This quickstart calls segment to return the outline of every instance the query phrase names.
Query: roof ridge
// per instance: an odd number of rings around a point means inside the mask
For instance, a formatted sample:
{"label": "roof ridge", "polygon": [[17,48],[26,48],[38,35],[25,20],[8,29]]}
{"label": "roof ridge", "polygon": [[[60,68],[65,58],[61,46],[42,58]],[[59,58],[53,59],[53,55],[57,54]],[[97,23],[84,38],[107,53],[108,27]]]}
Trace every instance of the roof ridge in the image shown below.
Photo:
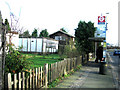
{"label": "roof ridge", "polygon": [[[61,32],[68,35],[72,37],[75,37],[71,35],[66,32],[62,31],[63,30],[59,30],[55,32],[52,34],[59,32]],[[50,35],[52,35],[51,33]]]}

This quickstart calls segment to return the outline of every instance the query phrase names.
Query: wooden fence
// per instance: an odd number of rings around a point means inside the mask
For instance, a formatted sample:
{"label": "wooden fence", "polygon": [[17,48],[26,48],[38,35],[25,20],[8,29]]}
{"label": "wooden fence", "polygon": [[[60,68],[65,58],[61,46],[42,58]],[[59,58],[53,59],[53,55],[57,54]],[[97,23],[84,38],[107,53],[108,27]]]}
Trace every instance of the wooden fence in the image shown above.
{"label": "wooden fence", "polygon": [[[6,74],[5,83],[6,89],[11,89],[15,88],[17,89],[22,88],[26,89],[24,88],[30,89],[35,88],[33,89],[38,88],[47,88],[49,83],[55,80],[57,77],[62,76],[63,76],[68,73],[74,68],[75,68],[79,65],[83,63],[87,62],[87,55],[83,56],[82,58],[82,56],[74,58],[67,58],[61,61],[51,64],[45,64],[44,67],[40,67],[35,69],[30,69],[29,73],[21,72],[17,74],[11,75],[11,73]],[[81,61],[85,60],[84,61],[84,62]]]}

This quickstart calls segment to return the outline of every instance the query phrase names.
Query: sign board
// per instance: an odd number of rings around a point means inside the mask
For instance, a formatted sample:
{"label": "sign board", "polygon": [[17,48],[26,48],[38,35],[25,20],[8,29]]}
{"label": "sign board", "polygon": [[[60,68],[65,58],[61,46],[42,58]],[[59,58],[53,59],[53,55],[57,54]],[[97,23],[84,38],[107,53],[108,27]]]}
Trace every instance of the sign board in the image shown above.
{"label": "sign board", "polygon": [[104,42],[103,45],[103,47],[106,47],[106,42]]}
{"label": "sign board", "polygon": [[104,25],[98,25],[97,30],[96,34],[97,33],[96,37],[101,37],[105,38],[106,36],[106,26]]}
{"label": "sign board", "polygon": [[98,24],[105,24],[105,16],[98,16]]}
{"label": "sign board", "polygon": [[51,40],[47,40],[46,45],[47,48],[56,48],[56,42],[55,42]]}
{"label": "sign board", "polygon": [[105,59],[106,55],[106,50],[104,50],[103,52],[103,56]]}

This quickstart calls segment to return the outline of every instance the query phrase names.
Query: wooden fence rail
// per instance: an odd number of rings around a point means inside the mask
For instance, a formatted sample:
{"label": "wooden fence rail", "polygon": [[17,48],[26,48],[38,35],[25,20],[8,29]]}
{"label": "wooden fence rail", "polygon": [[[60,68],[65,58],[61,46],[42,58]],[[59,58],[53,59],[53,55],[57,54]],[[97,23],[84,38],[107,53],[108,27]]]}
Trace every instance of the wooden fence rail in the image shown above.
{"label": "wooden fence rail", "polygon": [[70,72],[73,68],[75,68],[79,65],[83,63],[82,60],[83,62],[82,58],[83,60],[84,58],[84,62],[87,62],[87,55],[83,56],[81,56],[74,58],[67,58],[61,61],[51,64],[47,65],[49,64],[45,64],[44,67],[40,67],[35,69],[30,69],[29,73],[21,72],[20,72],[17,74],[11,75],[11,73],[6,74],[5,83],[7,84],[5,84],[7,89],[11,89],[13,88],[17,89],[21,88],[26,89],[24,88],[30,89],[35,88],[33,89],[38,88],[47,88],[49,83],[53,81],[57,78],[61,76],[63,76]]}

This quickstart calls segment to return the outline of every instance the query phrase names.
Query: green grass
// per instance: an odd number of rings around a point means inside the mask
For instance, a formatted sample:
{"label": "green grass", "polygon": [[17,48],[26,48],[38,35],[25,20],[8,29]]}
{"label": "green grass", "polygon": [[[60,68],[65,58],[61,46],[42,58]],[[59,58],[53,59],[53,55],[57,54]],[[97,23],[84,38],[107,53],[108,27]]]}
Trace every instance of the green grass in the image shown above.
{"label": "green grass", "polygon": [[46,62],[47,63],[49,64],[54,63],[60,61],[61,61],[61,59],[59,55],[57,54],[41,55],[35,54],[22,54],[25,55],[27,60],[33,62],[31,64],[31,68],[37,68],[41,66],[44,66]]}

